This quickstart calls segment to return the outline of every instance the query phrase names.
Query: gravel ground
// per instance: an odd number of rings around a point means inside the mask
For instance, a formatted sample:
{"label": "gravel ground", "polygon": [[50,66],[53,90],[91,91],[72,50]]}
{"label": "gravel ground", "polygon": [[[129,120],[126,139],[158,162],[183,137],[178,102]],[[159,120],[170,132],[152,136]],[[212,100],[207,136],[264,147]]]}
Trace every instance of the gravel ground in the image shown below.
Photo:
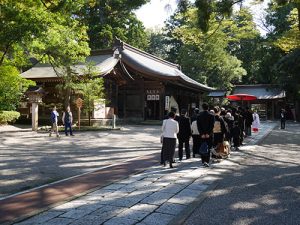
{"label": "gravel ground", "polygon": [[286,130],[282,130],[277,128],[268,135],[260,145],[245,147],[241,150],[244,156],[239,165],[232,169],[231,173],[224,174],[223,178],[219,181],[215,189],[207,193],[208,197],[201,201],[197,207],[184,224],[187,225],[217,225],[221,224],[232,225],[300,225],[300,219],[299,215],[300,209],[300,161],[299,157],[300,151],[300,123],[289,123]]}

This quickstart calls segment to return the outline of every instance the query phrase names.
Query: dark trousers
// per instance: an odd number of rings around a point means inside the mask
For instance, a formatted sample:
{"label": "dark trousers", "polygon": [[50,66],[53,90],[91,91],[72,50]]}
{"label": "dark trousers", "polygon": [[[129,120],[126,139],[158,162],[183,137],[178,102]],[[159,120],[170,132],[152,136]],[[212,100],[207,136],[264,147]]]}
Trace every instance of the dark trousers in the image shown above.
{"label": "dark trousers", "polygon": [[65,125],[65,134],[68,135],[68,128],[71,136],[72,134],[72,130],[71,123],[67,122],[63,125]]}
{"label": "dark trousers", "polygon": [[199,154],[200,142],[200,135],[192,135],[193,145],[192,152],[193,150],[193,156],[194,158],[196,154]]}
{"label": "dark trousers", "polygon": [[209,163],[210,161],[210,149],[212,148],[213,142],[213,137],[209,137],[211,138],[200,138],[200,146],[203,142],[207,142],[208,146],[208,153],[206,154],[201,154],[201,159],[202,163]]}
{"label": "dark trousers", "polygon": [[245,131],[247,136],[251,136],[251,125],[246,125],[245,127]]}
{"label": "dark trousers", "polygon": [[244,138],[244,129],[242,128],[240,128],[240,145],[242,145]]}
{"label": "dark trousers", "polygon": [[182,160],[183,156],[183,145],[185,145],[185,151],[187,160],[189,157],[190,159],[190,153],[189,138],[181,139],[182,138],[178,139],[179,144],[178,147],[179,151],[178,149],[179,160]]}
{"label": "dark trousers", "polygon": [[285,119],[281,119],[281,129],[285,129],[285,124],[286,120]]}

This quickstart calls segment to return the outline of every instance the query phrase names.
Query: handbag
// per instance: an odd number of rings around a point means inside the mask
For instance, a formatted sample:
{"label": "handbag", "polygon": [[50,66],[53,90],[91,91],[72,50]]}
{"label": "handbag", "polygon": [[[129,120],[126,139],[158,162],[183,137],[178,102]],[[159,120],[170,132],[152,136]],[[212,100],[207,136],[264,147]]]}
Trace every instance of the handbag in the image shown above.
{"label": "handbag", "polygon": [[164,137],[162,134],[160,137],[160,142],[162,145]]}
{"label": "handbag", "polygon": [[208,154],[208,146],[207,142],[203,142],[200,146],[199,150],[199,154],[205,155],[203,154]]}

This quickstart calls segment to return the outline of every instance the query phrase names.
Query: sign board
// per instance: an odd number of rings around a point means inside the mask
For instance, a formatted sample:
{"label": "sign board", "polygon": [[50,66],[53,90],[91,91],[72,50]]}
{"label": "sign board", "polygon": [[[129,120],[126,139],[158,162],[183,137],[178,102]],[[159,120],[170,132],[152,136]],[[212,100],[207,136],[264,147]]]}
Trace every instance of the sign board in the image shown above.
{"label": "sign board", "polygon": [[155,95],[155,100],[159,100],[159,95]]}
{"label": "sign board", "polygon": [[95,119],[104,118],[106,117],[106,111],[105,102],[102,100],[95,100],[94,103],[94,117]]}
{"label": "sign board", "polygon": [[81,108],[83,104],[83,100],[81,98],[77,98],[75,102],[77,107],[80,108]]}
{"label": "sign board", "polygon": [[170,97],[169,96],[165,96],[165,110],[169,110],[170,106]]}

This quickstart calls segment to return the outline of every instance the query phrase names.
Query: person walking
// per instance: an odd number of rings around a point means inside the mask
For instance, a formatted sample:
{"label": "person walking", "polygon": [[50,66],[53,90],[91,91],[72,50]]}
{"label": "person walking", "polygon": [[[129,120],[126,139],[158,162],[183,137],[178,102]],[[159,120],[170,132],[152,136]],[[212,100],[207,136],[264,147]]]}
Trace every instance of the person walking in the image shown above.
{"label": "person walking", "polygon": [[258,114],[255,110],[253,114],[253,119],[252,128],[253,132],[258,132],[260,124],[260,119]]}
{"label": "person walking", "polygon": [[175,116],[175,113],[171,111],[168,115],[170,117],[169,118],[163,121],[162,130],[163,143],[162,144],[162,162],[164,166],[166,165],[166,161],[168,161],[171,169],[174,166],[172,165],[175,152],[176,144],[177,134],[179,131],[179,127],[178,122],[174,120]]}
{"label": "person walking", "polygon": [[223,118],[220,114],[221,112],[219,107],[217,106],[214,107],[215,120],[213,130],[213,147],[215,150],[212,155],[215,158],[220,158],[220,154],[223,153],[219,147],[219,146],[223,145],[224,140],[225,136],[228,132],[228,128],[227,128]]}
{"label": "person walking", "polygon": [[280,113],[281,123],[281,129],[285,129],[286,117],[286,111],[283,109],[282,108]]}
{"label": "person walking", "polygon": [[183,157],[183,144],[185,147],[186,159],[189,159],[190,157],[190,149],[189,142],[191,135],[191,130],[190,119],[191,118],[187,117],[187,111],[186,109],[182,109],[181,112],[181,114],[177,120],[179,125],[179,131],[177,135],[178,140],[179,144],[178,147],[178,151],[179,161],[182,161]]}
{"label": "person walking", "polygon": [[60,137],[58,130],[58,119],[59,113],[58,113],[55,105],[52,110],[50,118],[51,122],[51,127],[49,135],[50,137],[52,136],[52,132],[54,132],[58,138],[59,137]]}
{"label": "person walking", "polygon": [[209,107],[207,103],[203,103],[202,106],[203,110],[199,115],[197,119],[197,126],[200,136],[200,146],[205,143],[207,144],[208,148],[208,149],[207,153],[201,153],[201,158],[203,166],[208,167],[209,167],[210,157],[210,149],[212,148],[213,142],[213,129],[215,120],[214,115],[213,115],[208,111]]}
{"label": "person walking", "polygon": [[191,117],[191,122],[192,124],[195,120],[196,121],[200,111],[198,108],[195,108]]}
{"label": "person walking", "polygon": [[198,154],[199,154],[200,142],[200,136],[197,125],[197,120],[196,120],[192,122],[191,127],[192,136],[193,144],[192,150],[193,152],[193,158],[195,158],[197,153]]}
{"label": "person walking", "polygon": [[244,116],[245,114],[245,130],[246,136],[251,136],[251,126],[254,120],[253,119],[253,114],[250,108],[248,107],[246,107],[246,110]]}
{"label": "person walking", "polygon": [[72,126],[73,118],[72,113],[69,106],[65,109],[67,110],[63,113],[62,120],[65,127],[65,135],[67,136],[69,135],[68,133],[68,129],[70,134],[72,136],[74,136],[72,130]]}

